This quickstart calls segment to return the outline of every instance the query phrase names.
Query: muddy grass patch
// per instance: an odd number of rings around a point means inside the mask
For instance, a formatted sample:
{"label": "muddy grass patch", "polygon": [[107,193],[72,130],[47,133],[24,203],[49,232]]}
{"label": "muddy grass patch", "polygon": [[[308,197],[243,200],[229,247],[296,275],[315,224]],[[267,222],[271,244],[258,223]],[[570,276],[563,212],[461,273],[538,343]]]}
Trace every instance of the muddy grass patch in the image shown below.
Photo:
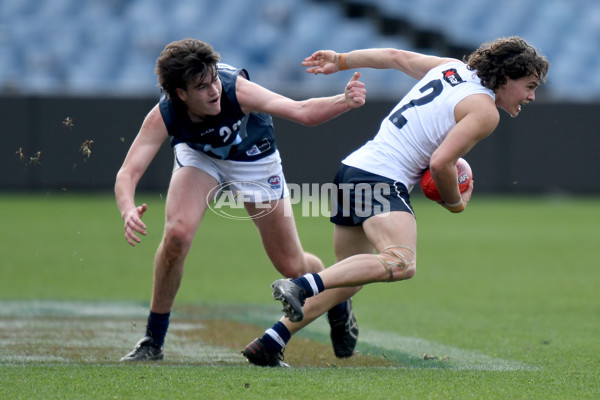
{"label": "muddy grass patch", "polygon": [[[0,319],[0,364],[25,363],[60,363],[93,364],[118,363],[119,358],[132,349],[136,342],[144,335],[146,319],[131,318],[131,314],[144,315],[138,306],[123,309],[111,306],[107,309],[99,304],[96,310],[88,304],[78,306],[68,303],[63,305],[40,302],[35,304],[9,303],[15,310],[7,311],[6,303]],[[245,307],[235,306],[231,308],[203,306],[185,306],[172,321],[165,345],[165,364],[216,365],[248,365],[240,352],[251,340],[262,335],[266,327],[261,320],[255,324],[222,318],[223,315],[252,315]],[[286,361],[295,367],[321,367],[402,366],[397,362],[380,357],[359,354],[347,359],[339,359],[334,356],[330,343],[302,337],[294,337],[285,352]]]}

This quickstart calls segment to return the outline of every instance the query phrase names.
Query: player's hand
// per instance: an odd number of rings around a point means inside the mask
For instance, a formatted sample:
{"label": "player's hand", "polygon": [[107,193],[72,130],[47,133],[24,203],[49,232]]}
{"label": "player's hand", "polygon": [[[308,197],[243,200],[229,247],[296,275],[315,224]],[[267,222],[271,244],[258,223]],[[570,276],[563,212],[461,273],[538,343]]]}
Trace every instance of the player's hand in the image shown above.
{"label": "player's hand", "polygon": [[468,203],[472,195],[474,187],[474,180],[470,180],[467,190],[461,194],[462,203],[454,207],[450,207],[443,201],[438,203],[448,210],[453,213],[459,213],[465,210]]}
{"label": "player's hand", "polygon": [[309,67],[306,71],[308,73],[312,73],[316,75],[320,73],[326,75],[331,74],[337,72],[337,67],[335,61],[336,56],[336,52],[331,50],[321,50],[314,53],[309,57],[308,57],[302,62],[302,66]]}
{"label": "player's hand", "polygon": [[365,84],[358,80],[361,76],[360,72],[355,72],[353,76],[347,85],[345,89],[345,97],[346,103],[349,108],[356,108],[360,107],[365,104],[366,100],[366,93]]}
{"label": "player's hand", "polygon": [[467,189],[465,192],[461,193],[461,196],[463,200],[463,202],[467,203],[469,202],[473,192],[474,188],[474,182],[475,181],[471,180]]}
{"label": "player's hand", "polygon": [[143,204],[137,207],[126,213],[123,217],[125,222],[124,229],[125,233],[125,237],[128,243],[133,246],[141,242],[141,240],[136,233],[138,233],[144,236],[146,235],[146,226],[141,219],[147,208],[147,204]]}

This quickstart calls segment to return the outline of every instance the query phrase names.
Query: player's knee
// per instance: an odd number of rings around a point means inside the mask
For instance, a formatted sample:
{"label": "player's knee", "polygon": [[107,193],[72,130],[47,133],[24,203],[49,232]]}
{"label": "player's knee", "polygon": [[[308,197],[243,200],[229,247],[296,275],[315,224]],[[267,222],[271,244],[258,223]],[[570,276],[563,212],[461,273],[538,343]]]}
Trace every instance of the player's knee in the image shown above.
{"label": "player's knee", "polygon": [[391,282],[410,279],[416,274],[416,253],[412,248],[401,246],[393,246],[385,249],[380,253],[378,255],[381,262],[387,273],[387,281]]}
{"label": "player's knee", "polygon": [[283,257],[275,258],[271,257],[271,260],[276,270],[284,277],[294,279],[299,277],[304,274],[304,265],[300,257]]}
{"label": "player's knee", "polygon": [[295,268],[295,266],[289,265],[279,266],[275,265],[275,267],[279,272],[282,275],[287,278],[295,279],[303,275],[302,270],[298,268]]}
{"label": "player's knee", "polygon": [[395,269],[393,270],[392,279],[390,282],[392,282],[411,279],[416,273],[416,264],[415,263],[405,266],[399,266]]}
{"label": "player's knee", "polygon": [[318,273],[324,270],[324,265],[320,258],[313,254],[304,251],[304,273]]}
{"label": "player's knee", "polygon": [[286,278],[297,278],[307,273],[317,273],[323,270],[324,266],[321,260],[313,254],[305,252],[301,252],[295,255],[288,255],[285,257],[280,257],[277,259],[271,259],[276,269]]}
{"label": "player's knee", "polygon": [[411,264],[406,270],[402,279],[404,280],[412,278],[416,273],[416,264]]}
{"label": "player's knee", "polygon": [[165,228],[163,240],[163,246],[168,253],[174,255],[184,253],[190,248],[193,240],[194,234],[182,224],[171,224]]}

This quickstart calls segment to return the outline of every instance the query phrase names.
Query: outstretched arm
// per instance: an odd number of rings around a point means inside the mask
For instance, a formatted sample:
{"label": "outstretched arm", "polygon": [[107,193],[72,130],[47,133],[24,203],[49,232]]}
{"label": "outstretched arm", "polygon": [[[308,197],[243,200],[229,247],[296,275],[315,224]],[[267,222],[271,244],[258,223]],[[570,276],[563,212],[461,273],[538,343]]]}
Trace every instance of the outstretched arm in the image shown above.
{"label": "outstretched arm", "polygon": [[130,245],[134,246],[141,241],[137,234],[146,235],[146,226],[141,219],[147,208],[146,203],[136,207],[134,197],[137,184],[168,135],[157,104],[150,112],[130,148],[123,164],[117,174],[115,185],[115,194],[117,204],[124,222],[125,238]]}
{"label": "outstretched arm", "polygon": [[308,67],[306,72],[317,74],[329,74],[344,70],[358,68],[389,69],[397,69],[416,79],[420,79],[431,69],[441,64],[458,60],[450,58],[437,57],[409,51],[389,48],[376,48],[372,49],[355,50],[348,53],[337,53],[331,50],[321,50],[314,53],[305,59],[302,65]]}
{"label": "outstretched arm", "polygon": [[359,81],[360,73],[356,72],[346,86],[343,94],[329,97],[312,98],[304,101],[296,101],[268,90],[261,86],[244,79],[238,79],[236,85],[236,92],[238,100],[244,113],[255,112],[262,112],[310,126],[314,126],[327,121],[351,109],[360,107],[365,104],[366,94],[365,84]]}

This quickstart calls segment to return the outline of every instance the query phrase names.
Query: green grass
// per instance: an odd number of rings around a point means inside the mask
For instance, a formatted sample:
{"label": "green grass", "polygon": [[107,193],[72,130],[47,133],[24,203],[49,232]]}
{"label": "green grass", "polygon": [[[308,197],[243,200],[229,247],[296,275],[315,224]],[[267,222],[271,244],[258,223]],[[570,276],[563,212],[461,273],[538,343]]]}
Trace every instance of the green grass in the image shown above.
{"label": "green grass", "polygon": [[[41,362],[17,362],[0,364],[0,398],[317,398],[340,399],[352,398],[465,399],[595,399],[600,397],[600,272],[596,255],[600,236],[600,198],[514,198],[475,196],[466,213],[455,216],[419,196],[414,201],[419,225],[418,272],[411,281],[367,286],[353,299],[361,330],[360,350],[384,358],[380,348],[387,348],[392,357],[406,358],[405,368],[295,368],[287,371],[234,366],[158,365],[124,366],[117,363],[88,364]],[[112,195],[74,195],[65,193],[5,195],[0,196],[2,259],[0,263],[0,300],[71,300],[148,303],[150,293],[153,255],[161,235],[165,202],[159,194],[138,194],[138,201],[148,202],[149,210],[145,217],[150,234],[134,249],[124,241],[120,217]],[[266,258],[252,222],[227,220],[208,213],[202,224],[188,262],[176,308],[189,304],[273,306],[268,284],[279,277]],[[395,352],[392,341],[377,349],[369,347],[369,333],[382,332],[439,345],[440,357],[452,349],[480,354],[526,366],[520,369],[493,369],[429,367],[402,349]],[[297,224],[305,249],[318,255],[327,263],[332,263],[332,227],[326,218],[298,217]],[[262,321],[257,321],[258,328],[268,328]]]}
{"label": "green grass", "polygon": [[[257,370],[246,367],[202,368],[183,366],[166,367],[148,366],[125,367],[121,366],[35,366],[23,371],[23,367],[3,368],[2,380],[20,388],[21,393],[7,398],[60,398],[79,399],[102,398],[118,399],[147,398],[161,399],[168,398],[187,399],[191,398],[224,399],[250,398],[255,399],[271,398],[276,399],[379,399],[402,398],[429,399],[531,399],[554,398],[560,399],[595,398],[597,392],[590,388],[591,382],[583,382],[572,374],[565,373],[557,379],[529,372],[497,373],[483,373],[448,371],[437,371],[433,374],[420,370],[378,369],[331,369]],[[548,379],[541,390],[539,385],[544,378]],[[30,376],[35,376],[35,382],[30,381]]]}

